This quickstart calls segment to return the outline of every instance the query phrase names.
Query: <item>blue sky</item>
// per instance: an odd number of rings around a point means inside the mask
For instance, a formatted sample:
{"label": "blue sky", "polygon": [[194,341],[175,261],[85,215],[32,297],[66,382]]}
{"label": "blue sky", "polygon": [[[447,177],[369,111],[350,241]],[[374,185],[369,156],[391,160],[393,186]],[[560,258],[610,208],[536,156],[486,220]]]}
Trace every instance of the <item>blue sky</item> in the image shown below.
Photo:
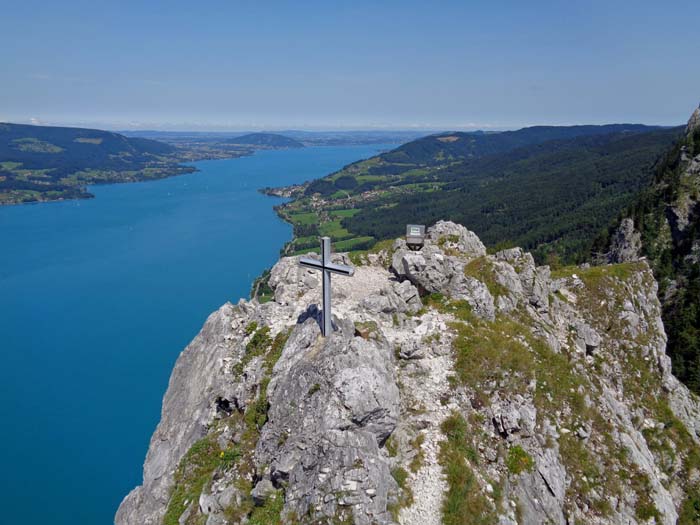
{"label": "blue sky", "polygon": [[632,1],[579,2],[373,1],[340,2],[140,1],[0,1],[0,121],[88,125],[112,128],[213,129],[316,129],[423,128],[427,129],[508,128],[534,124],[629,122],[679,125],[700,101],[700,70],[697,66],[697,29],[700,19],[696,1],[660,2]]}

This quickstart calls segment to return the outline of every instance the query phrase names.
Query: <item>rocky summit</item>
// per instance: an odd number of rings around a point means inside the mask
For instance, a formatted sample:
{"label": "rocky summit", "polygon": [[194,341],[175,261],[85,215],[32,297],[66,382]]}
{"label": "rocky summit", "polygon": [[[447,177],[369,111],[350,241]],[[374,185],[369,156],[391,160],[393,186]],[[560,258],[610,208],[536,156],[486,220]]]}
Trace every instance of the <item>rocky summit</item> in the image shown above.
{"label": "rocky summit", "polygon": [[551,269],[517,247],[490,254],[475,234],[455,223],[439,222],[429,229],[423,249],[413,252],[400,239],[369,252],[333,255],[336,261],[357,266],[353,278],[333,278],[334,333],[322,339],[319,326],[320,282],[317,273],[299,267],[297,258],[283,258],[272,268],[268,284],[275,298],[262,304],[257,299],[221,306],[177,360],[163,403],[161,420],[151,440],[144,467],[143,483],[126,497],[115,516],[117,525],[330,524],[570,524],[695,523],[700,507],[700,403],[672,374],[655,281],[647,264],[626,248],[619,264]]}

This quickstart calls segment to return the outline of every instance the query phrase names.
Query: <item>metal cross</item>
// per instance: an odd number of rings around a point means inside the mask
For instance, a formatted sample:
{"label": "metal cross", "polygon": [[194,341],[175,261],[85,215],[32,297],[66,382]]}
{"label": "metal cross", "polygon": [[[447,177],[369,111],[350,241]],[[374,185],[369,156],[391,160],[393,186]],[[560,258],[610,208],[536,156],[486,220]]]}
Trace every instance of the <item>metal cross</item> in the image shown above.
{"label": "metal cross", "polygon": [[328,237],[321,237],[321,261],[307,257],[302,257],[299,261],[300,266],[316,270],[322,271],[322,277],[323,307],[321,331],[324,337],[328,336],[332,331],[331,302],[331,274],[334,273],[351,277],[354,273],[354,268],[346,265],[335,264],[331,262],[331,239]]}

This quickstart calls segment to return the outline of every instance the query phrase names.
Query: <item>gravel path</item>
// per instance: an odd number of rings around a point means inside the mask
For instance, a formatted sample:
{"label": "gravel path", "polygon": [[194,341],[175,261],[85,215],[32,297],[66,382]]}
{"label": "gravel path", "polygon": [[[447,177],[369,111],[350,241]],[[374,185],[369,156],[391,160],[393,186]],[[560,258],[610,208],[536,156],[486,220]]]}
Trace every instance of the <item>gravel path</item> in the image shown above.
{"label": "gravel path", "polygon": [[423,467],[416,473],[410,473],[409,484],[412,488],[415,502],[409,507],[402,509],[399,516],[399,524],[404,525],[441,525],[441,507],[444,495],[447,491],[446,479],[438,462],[439,444],[444,438],[439,425],[449,414],[450,408],[440,403],[440,398],[449,392],[448,375],[452,370],[452,359],[445,355],[422,359],[419,364],[423,369],[421,374],[406,374],[400,378],[405,385],[404,392],[410,392],[410,396],[421,403],[426,411],[419,416],[427,426],[422,431],[425,440],[421,446],[424,456]]}

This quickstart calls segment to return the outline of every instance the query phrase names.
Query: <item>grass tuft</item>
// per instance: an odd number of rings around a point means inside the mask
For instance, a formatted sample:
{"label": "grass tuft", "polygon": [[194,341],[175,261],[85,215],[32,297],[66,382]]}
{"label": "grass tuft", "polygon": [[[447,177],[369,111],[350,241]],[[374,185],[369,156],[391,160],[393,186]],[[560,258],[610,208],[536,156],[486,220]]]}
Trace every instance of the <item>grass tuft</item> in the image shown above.
{"label": "grass tuft", "polygon": [[534,466],[534,461],[530,455],[519,445],[514,445],[509,449],[506,464],[508,469],[511,474],[517,475],[523,472],[529,472],[533,470]]}

